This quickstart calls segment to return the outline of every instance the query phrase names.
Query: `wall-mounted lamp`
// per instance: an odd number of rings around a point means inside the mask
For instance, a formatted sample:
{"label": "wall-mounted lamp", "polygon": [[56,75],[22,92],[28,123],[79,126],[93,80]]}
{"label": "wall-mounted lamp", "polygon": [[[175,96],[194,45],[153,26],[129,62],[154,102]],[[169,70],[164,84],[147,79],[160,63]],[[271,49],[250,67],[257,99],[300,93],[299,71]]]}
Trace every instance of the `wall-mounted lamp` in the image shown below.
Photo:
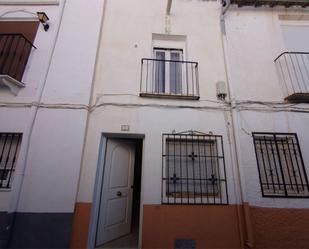
{"label": "wall-mounted lamp", "polygon": [[44,28],[45,31],[48,31],[49,28],[49,24],[47,22],[49,19],[45,12],[37,12],[37,15],[39,20],[42,24]]}

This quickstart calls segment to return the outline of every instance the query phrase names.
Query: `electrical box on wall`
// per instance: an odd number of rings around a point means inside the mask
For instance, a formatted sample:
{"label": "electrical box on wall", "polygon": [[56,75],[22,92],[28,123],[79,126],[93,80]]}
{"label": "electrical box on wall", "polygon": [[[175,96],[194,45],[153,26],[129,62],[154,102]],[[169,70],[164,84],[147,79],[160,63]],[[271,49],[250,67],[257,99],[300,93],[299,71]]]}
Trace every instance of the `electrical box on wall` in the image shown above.
{"label": "electrical box on wall", "polygon": [[225,100],[225,99],[227,95],[226,83],[223,81],[218,81],[216,84],[217,93],[217,97],[220,99]]}

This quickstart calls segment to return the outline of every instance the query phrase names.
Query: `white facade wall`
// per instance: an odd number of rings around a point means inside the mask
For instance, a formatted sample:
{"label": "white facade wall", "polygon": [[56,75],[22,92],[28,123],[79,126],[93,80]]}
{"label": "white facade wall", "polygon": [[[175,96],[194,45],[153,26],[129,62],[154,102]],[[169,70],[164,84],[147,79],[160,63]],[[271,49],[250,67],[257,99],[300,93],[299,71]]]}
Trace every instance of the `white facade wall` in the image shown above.
{"label": "white facade wall", "polygon": [[[139,0],[126,1],[122,0],[107,1],[102,33],[97,66],[92,103],[94,107],[90,115],[78,195],[78,202],[92,202],[96,172],[98,168],[99,150],[102,133],[127,133],[121,131],[121,125],[130,125],[129,133],[145,135],[143,147],[142,186],[141,204],[161,204],[162,160],[162,134],[167,133],[195,130],[207,133],[212,132],[223,137],[230,203],[236,203],[238,193],[235,189],[235,179],[237,172],[232,163],[228,129],[230,122],[228,112],[224,113],[224,103],[217,100],[216,93],[216,81],[226,81],[220,26],[221,3],[214,1],[173,1],[171,14],[168,19],[165,14],[167,1]],[[145,98],[139,97],[141,58],[152,58],[152,34],[179,35],[186,37],[185,60],[199,62],[199,79],[200,101]]]}
{"label": "white facade wall", "polygon": [[[243,102],[232,111],[235,118],[237,143],[242,184],[244,196],[244,200],[255,206],[289,208],[309,208],[308,201],[303,199],[277,198],[268,198],[262,197],[254,148],[251,132],[290,132],[297,133],[307,173],[309,172],[309,159],[307,151],[309,143],[309,125],[308,113],[303,113],[287,111],[296,108],[303,108],[308,111],[308,104],[297,104],[292,107],[285,104],[284,100],[286,93],[273,60],[284,51],[293,51],[287,44],[282,32],[282,25],[308,26],[308,9],[299,8],[295,7],[287,10],[278,7],[272,9],[265,7],[256,8],[252,7],[240,8],[232,6],[228,11],[225,17],[226,30],[225,43],[225,48],[228,65],[229,80],[231,91],[231,97],[234,102]],[[302,39],[302,35],[309,35],[300,33],[300,37],[293,39]],[[264,103],[260,105],[257,101]],[[309,44],[306,49],[309,51]]]}
{"label": "white facade wall", "polygon": [[[17,96],[12,95],[9,90],[1,89],[0,94],[0,105],[9,107],[0,109],[0,117],[5,117],[0,123],[0,132],[23,132],[23,139],[15,173],[12,191],[0,191],[0,211],[39,212],[73,212],[76,195],[87,116],[87,107],[90,96],[100,30],[103,13],[104,1],[89,1],[75,0],[45,1],[24,1],[20,4],[1,6],[1,13],[11,12],[4,16],[13,20],[28,18],[29,14],[18,11],[13,13],[10,11],[25,10],[29,12],[45,11],[49,17],[50,29],[46,33],[40,25],[34,44],[38,49],[32,52],[23,79],[26,85]],[[35,104],[31,102],[39,102],[39,109]],[[20,103],[18,107],[14,107],[15,103]],[[19,195],[20,186],[22,190]]]}

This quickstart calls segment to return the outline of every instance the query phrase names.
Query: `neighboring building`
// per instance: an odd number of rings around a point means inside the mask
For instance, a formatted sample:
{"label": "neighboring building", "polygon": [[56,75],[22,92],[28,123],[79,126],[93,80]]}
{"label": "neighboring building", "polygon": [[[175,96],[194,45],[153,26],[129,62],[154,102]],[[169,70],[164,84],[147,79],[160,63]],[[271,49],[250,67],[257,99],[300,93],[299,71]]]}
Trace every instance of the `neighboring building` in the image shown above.
{"label": "neighboring building", "polygon": [[224,45],[228,67],[229,83],[231,94],[238,158],[241,171],[241,180],[243,201],[250,206],[252,229],[252,237],[250,243],[257,248],[307,248],[309,244],[308,234],[309,230],[309,187],[308,183],[309,165],[308,147],[309,143],[309,22],[308,1],[251,1],[235,0],[228,9],[225,15],[225,28]]}
{"label": "neighboring building", "polygon": [[[103,1],[86,1],[78,0],[69,1],[63,0],[0,0],[0,7],[0,108],[0,206],[0,248],[8,244],[13,248],[23,247],[32,248],[53,247],[66,248],[69,243],[72,217],[77,189],[87,116],[87,108],[89,101],[103,9]],[[49,28],[46,33],[43,25],[38,22],[37,12],[45,12],[49,18]]]}
{"label": "neighboring building", "polygon": [[[200,0],[114,0],[96,1],[68,0],[0,1],[0,123],[0,246],[32,248],[106,248],[119,246],[153,248],[305,248],[309,246],[308,232],[309,222],[309,186],[308,182],[309,160],[306,149],[309,144],[308,119],[309,85],[309,14],[306,0],[277,1],[237,0],[224,2]],[[45,12],[49,18],[49,29],[38,21],[36,12]]]}

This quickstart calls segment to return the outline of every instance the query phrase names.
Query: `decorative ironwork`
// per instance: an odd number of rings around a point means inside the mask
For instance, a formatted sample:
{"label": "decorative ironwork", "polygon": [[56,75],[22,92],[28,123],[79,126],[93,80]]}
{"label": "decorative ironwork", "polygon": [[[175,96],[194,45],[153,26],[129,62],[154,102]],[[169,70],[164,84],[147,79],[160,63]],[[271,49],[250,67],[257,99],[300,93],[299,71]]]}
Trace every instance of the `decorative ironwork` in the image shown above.
{"label": "decorative ironwork", "polygon": [[177,133],[163,134],[162,139],[162,204],[228,204],[228,195],[222,135],[221,136],[192,131]]}
{"label": "decorative ironwork", "polygon": [[277,57],[274,61],[276,65],[287,96],[285,99],[291,102],[305,102],[309,103],[309,52],[284,52]]}
{"label": "decorative ironwork", "polygon": [[255,132],[253,135],[255,149],[262,195],[264,197],[297,197],[299,198],[304,197],[309,198],[309,185],[301,152],[298,139],[297,134],[293,133],[261,133]]}
{"label": "decorative ironwork", "polygon": [[[232,5],[233,4],[237,4],[239,6],[237,7],[248,6],[256,6],[254,7],[265,6],[274,7],[278,5],[287,7],[295,6],[308,7],[309,5],[309,1],[307,0],[231,0]],[[222,2],[223,6],[227,2],[224,0]]]}
{"label": "decorative ironwork", "polygon": [[21,140],[22,138],[22,134],[18,133],[0,133],[0,189],[7,189],[11,188],[11,184],[13,179],[13,176],[15,169],[17,157],[20,149]]}
{"label": "decorative ironwork", "polygon": [[169,60],[151,59],[143,58],[141,61],[141,73],[140,92],[140,96],[145,97],[155,97],[178,98],[198,100],[199,98],[198,70],[198,62],[183,61]]}

